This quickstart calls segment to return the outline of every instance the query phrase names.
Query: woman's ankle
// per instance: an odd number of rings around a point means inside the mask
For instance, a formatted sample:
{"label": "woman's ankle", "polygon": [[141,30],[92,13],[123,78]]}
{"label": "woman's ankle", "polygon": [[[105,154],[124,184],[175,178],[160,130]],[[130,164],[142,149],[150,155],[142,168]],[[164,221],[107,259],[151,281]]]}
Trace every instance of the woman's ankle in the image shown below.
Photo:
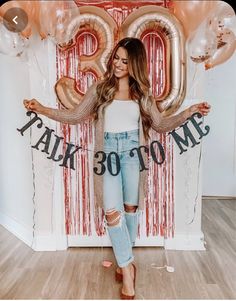
{"label": "woman's ankle", "polygon": [[121,271],[123,275],[125,274],[129,275],[127,274],[131,274],[132,276],[133,272],[133,267],[132,263],[130,263],[125,267],[121,268]]}

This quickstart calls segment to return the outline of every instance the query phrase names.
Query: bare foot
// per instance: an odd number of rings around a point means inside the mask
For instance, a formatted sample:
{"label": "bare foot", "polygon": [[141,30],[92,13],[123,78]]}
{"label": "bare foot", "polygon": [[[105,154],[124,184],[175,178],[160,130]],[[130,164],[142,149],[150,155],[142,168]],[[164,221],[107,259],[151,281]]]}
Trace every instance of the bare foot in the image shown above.
{"label": "bare foot", "polygon": [[123,282],[122,293],[129,296],[133,296],[135,294],[134,289],[134,268],[132,264],[130,263],[128,266],[121,269],[122,270],[123,278]]}

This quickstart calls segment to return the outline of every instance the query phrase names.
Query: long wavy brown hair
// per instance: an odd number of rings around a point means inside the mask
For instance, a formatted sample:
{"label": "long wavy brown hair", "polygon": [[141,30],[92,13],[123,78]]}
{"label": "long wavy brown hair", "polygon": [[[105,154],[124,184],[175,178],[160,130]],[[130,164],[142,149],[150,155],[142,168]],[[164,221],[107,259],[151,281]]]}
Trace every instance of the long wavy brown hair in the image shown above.
{"label": "long wavy brown hair", "polygon": [[137,100],[139,104],[145,138],[147,139],[149,136],[149,130],[151,126],[151,120],[150,116],[147,112],[144,107],[144,99],[148,98],[149,91],[150,85],[148,77],[147,62],[146,52],[143,44],[140,40],[136,38],[132,38],[128,37],[121,40],[118,43],[114,48],[108,60],[107,65],[107,70],[104,75],[104,79],[98,84],[97,89],[97,93],[98,97],[94,115],[96,121],[98,118],[98,111],[101,105],[106,104],[104,108],[113,101],[115,94],[118,89],[118,80],[113,72],[113,63],[114,57],[119,47],[123,47],[127,51],[128,57],[129,86],[129,93],[132,100]]}

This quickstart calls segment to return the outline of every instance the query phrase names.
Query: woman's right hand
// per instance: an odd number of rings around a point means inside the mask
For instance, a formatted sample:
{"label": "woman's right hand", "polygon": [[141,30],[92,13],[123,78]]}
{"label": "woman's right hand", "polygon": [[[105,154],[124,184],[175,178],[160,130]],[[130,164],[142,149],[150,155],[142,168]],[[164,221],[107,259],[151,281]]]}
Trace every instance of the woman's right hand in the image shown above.
{"label": "woman's right hand", "polygon": [[28,111],[33,111],[40,114],[43,114],[44,110],[45,107],[39,103],[36,99],[29,100],[25,99],[23,102],[23,103],[25,107]]}

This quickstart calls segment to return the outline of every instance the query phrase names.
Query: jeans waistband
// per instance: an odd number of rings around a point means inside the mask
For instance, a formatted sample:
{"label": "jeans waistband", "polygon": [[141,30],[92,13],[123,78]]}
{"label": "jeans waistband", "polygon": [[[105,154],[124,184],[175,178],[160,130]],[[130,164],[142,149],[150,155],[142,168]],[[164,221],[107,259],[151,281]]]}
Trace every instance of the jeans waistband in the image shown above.
{"label": "jeans waistband", "polygon": [[133,130],[124,132],[112,133],[114,132],[104,132],[104,138],[126,138],[130,136],[131,135],[138,135],[139,133],[139,129],[135,129],[137,130]]}

